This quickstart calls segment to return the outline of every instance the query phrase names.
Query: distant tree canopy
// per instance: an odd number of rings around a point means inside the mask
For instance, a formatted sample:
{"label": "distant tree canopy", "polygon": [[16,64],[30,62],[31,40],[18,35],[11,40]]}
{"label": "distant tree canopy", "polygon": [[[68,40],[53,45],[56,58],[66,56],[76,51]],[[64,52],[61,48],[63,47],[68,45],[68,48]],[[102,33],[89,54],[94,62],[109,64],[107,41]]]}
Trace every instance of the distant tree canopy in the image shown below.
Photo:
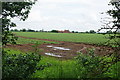
{"label": "distant tree canopy", "polygon": [[109,34],[112,34],[113,32],[110,30],[105,33]]}
{"label": "distant tree canopy", "polygon": [[89,33],[87,30],[85,33]]}
{"label": "distant tree canopy", "polygon": [[13,32],[18,32],[20,30],[14,29],[9,30]]}
{"label": "distant tree canopy", "polygon": [[27,32],[37,32],[35,30],[29,29],[28,28]]}
{"label": "distant tree canopy", "polygon": [[57,30],[53,30],[50,32],[58,33],[58,31]]}
{"label": "distant tree canopy", "polygon": [[20,30],[14,29],[14,31],[18,32]]}
{"label": "distant tree canopy", "polygon": [[41,31],[30,29],[26,29],[24,28],[19,30],[17,29],[12,29],[9,31],[14,32],[39,32]]}
{"label": "distant tree canopy", "polygon": [[75,33],[75,31],[72,31],[72,33]]}
{"label": "distant tree canopy", "polygon": [[96,33],[94,30],[90,30],[89,33]]}
{"label": "distant tree canopy", "polygon": [[1,21],[2,19],[2,45],[6,45],[7,43],[11,43],[15,44],[17,42],[15,42],[17,39],[18,38],[14,36],[9,30],[9,28],[17,26],[16,25],[16,24],[12,22],[11,23],[11,18],[16,18],[14,17],[20,18],[18,19],[25,21],[23,20],[27,19],[29,12],[30,14],[30,9],[31,9],[33,4],[34,4],[36,3],[29,0],[29,2],[2,2],[2,18],[0,18]]}
{"label": "distant tree canopy", "polygon": [[77,31],[72,31],[72,33],[80,33]]}
{"label": "distant tree canopy", "polygon": [[20,31],[24,32],[28,31],[26,29],[21,29]]}

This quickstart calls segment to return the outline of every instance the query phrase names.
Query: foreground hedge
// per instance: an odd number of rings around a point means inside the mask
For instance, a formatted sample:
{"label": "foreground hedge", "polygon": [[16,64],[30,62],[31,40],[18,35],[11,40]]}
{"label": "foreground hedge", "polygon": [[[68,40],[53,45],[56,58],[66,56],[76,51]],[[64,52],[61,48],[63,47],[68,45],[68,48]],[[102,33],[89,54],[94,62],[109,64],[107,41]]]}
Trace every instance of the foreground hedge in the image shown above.
{"label": "foreground hedge", "polygon": [[9,54],[6,52],[4,52],[3,54],[2,65],[3,63],[2,70],[2,77],[5,78],[29,78],[31,75],[32,74],[36,71],[37,67],[36,67],[38,62],[39,62],[41,58],[40,55],[34,53],[30,53],[22,54],[23,53],[17,54]]}

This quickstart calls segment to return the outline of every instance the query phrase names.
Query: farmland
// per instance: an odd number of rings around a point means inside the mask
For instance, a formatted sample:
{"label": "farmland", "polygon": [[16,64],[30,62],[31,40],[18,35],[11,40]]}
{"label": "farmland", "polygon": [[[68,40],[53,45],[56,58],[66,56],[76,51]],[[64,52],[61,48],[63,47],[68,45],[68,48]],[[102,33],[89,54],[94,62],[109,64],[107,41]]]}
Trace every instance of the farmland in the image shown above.
{"label": "farmland", "polygon": [[[101,34],[92,34],[68,33],[51,33],[33,32],[14,32],[18,38],[17,43],[16,45],[12,45],[8,44],[5,49],[7,52],[8,50],[8,54],[12,54],[14,53],[18,55],[21,53],[23,54],[28,53],[36,53],[40,55],[41,55],[41,60],[38,62],[37,67],[41,69],[36,70],[30,77],[33,78],[76,78],[90,78],[94,76],[89,76],[96,71],[96,68],[98,68],[102,69],[101,66],[99,67],[95,65],[99,65],[102,63],[96,62],[102,59],[107,62],[111,62],[112,61],[112,57],[106,57],[105,55],[109,54],[114,53],[114,50],[110,47],[102,45],[108,40],[108,35],[105,36]],[[115,75],[119,69],[119,68],[116,69],[112,68],[120,64],[119,62],[110,67],[109,70],[102,74],[98,72],[98,74],[101,74],[101,77],[97,76],[94,78],[99,78],[110,77],[115,78],[119,76],[120,75]],[[84,64],[87,64],[92,67],[91,68],[83,66],[82,66],[84,63],[84,59],[88,61]],[[90,54],[91,56],[84,56],[84,54],[81,55],[80,53]],[[93,69],[93,73],[89,72],[89,69]],[[45,53],[49,53],[48,54],[52,53],[52,55],[46,55]],[[98,56],[96,57],[92,57],[94,54]],[[79,54],[81,58],[78,58]],[[107,65],[104,65],[104,67],[107,67]],[[83,60],[82,62],[81,60],[82,58]],[[55,56],[55,55],[59,55],[57,56]],[[87,72],[88,74],[88,75],[86,74]],[[54,55],[53,57],[53,53]],[[96,75],[95,73],[94,75]],[[99,44],[101,45],[98,45]],[[80,61],[80,64],[79,62]],[[101,73],[101,70],[100,71]]]}
{"label": "farmland", "polygon": [[[56,58],[47,56],[41,56],[41,59],[37,65],[39,68],[39,66],[43,66],[44,69],[42,70],[36,70],[34,74],[30,76],[32,77],[30,78],[47,78],[45,79],[54,78],[70,78],[74,79],[85,78],[88,77],[86,78],[91,78],[86,76],[87,77],[85,77],[85,73],[86,73],[84,69],[84,67],[78,65],[80,64],[77,63],[77,59],[73,58],[75,59],[65,60],[60,60]],[[118,62],[118,63],[110,67],[108,72],[104,73],[102,77],[93,77],[96,78],[102,78],[106,77],[117,78],[119,77],[119,72],[118,74],[119,68],[118,66],[120,66],[120,62]],[[19,50],[7,48],[6,50],[8,51],[8,54],[14,54],[12,53],[19,55],[20,53],[24,54],[26,53],[22,52]],[[110,58],[105,57],[107,58],[104,59],[110,61]],[[32,52],[27,52],[30,53]],[[47,66],[48,65],[50,66]]]}
{"label": "farmland", "polygon": [[[21,2],[13,2],[9,1],[4,1],[0,2],[1,6],[2,4],[1,11],[0,20],[2,20],[1,29],[1,35],[0,33],[1,38],[0,47],[1,53],[0,79],[6,79],[20,79],[19,78],[24,80],[33,78],[39,80],[43,79],[47,80],[52,79],[64,80],[69,79],[82,80],[87,79],[94,80],[102,80],[106,79],[115,80],[120,80],[120,22],[120,0],[90,0],[86,1],[80,0],[41,0],[42,1],[36,0],[29,0]],[[107,4],[111,6],[107,7]]]}
{"label": "farmland", "polygon": [[[30,77],[35,78],[77,78],[79,71],[78,69],[77,71],[77,67],[78,67],[75,61],[76,60],[60,60],[53,57],[46,56],[42,56],[42,60],[40,61],[39,62],[37,66],[42,66],[40,65],[47,66],[45,65],[50,64],[50,66],[45,68],[45,69],[41,71],[41,70],[34,71],[36,72]],[[21,50],[17,50],[13,49],[15,50],[7,48],[6,50],[8,51],[8,54],[14,54],[12,53],[17,54],[15,53],[19,54],[21,53],[26,54],[20,51]],[[74,71],[75,74],[73,74]]]}
{"label": "farmland", "polygon": [[16,32],[14,33],[18,36],[21,36],[33,38],[46,39],[56,40],[61,41],[76,42],[84,43],[97,44],[104,44],[108,39],[108,35],[104,36],[106,35],[98,34],[90,34],[78,33],[74,34],[76,33],[50,33],[36,32]]}
{"label": "farmland", "polygon": [[35,42],[38,42],[40,44],[47,43],[51,43],[55,44],[56,43],[57,45],[58,42],[47,41],[39,40],[28,39],[22,38],[18,38],[17,43],[18,44],[35,44]]}

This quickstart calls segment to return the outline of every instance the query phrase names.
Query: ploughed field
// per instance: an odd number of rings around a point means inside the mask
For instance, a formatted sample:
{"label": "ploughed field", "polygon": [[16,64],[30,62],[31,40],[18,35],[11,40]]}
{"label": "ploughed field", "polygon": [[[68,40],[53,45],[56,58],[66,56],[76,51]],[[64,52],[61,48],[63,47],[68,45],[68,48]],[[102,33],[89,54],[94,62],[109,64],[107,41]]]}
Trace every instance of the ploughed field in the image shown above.
{"label": "ploughed field", "polygon": [[105,42],[109,39],[104,36],[105,35],[99,34],[87,34],[73,33],[75,34],[71,33],[50,33],[34,32],[15,32],[15,34],[19,37],[17,43],[19,44],[15,45],[8,45],[7,48],[18,49],[25,52],[34,52],[34,48],[33,47],[37,41],[37,44],[38,42],[37,49],[39,49],[39,53],[42,55],[55,57],[61,59],[71,59],[78,55],[77,53],[81,52],[86,54],[89,50],[89,49],[93,49],[95,53],[95,54],[103,56],[104,55],[110,54],[114,52],[114,49],[110,47],[106,46],[105,47]]}

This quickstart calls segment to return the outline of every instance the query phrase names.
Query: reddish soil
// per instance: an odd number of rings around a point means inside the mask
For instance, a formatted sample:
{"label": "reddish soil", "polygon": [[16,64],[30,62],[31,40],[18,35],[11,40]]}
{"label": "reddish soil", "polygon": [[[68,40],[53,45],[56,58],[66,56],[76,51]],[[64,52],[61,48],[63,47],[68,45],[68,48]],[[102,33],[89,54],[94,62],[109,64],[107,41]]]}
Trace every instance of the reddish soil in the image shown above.
{"label": "reddish soil", "polygon": [[[100,46],[88,44],[78,43],[69,42],[59,41],[55,41],[57,42],[61,42],[58,44],[41,44],[37,47],[40,49],[40,53],[41,55],[45,55],[45,53],[51,53],[62,56],[61,59],[71,59],[77,55],[78,55],[77,52],[81,52],[86,54],[88,49],[91,48],[95,48],[95,52],[94,50],[95,54],[102,56],[105,55],[110,54],[115,51],[111,48],[106,46]],[[29,52],[27,51],[33,52],[35,51],[33,47],[31,46],[35,44],[18,44],[16,45],[7,45],[6,47],[12,48],[14,49],[18,49],[25,52]],[[51,47],[47,47],[48,45],[51,46],[58,47],[62,47],[72,49],[70,50],[57,50],[59,49],[55,50],[53,50],[55,49]],[[41,39],[34,38],[22,37],[23,38],[34,39],[48,41],[54,41],[56,40]]]}

